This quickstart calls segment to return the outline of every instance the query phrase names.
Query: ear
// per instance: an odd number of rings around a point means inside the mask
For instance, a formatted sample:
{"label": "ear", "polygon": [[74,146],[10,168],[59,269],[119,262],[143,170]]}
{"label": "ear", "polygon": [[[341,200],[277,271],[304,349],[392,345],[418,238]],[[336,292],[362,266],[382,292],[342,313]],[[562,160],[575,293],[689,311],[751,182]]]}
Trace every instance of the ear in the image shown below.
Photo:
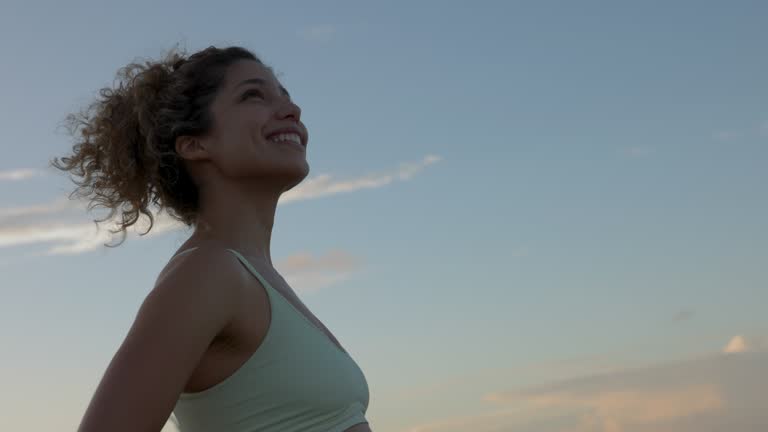
{"label": "ear", "polygon": [[185,135],[176,138],[175,147],[176,152],[184,159],[193,160],[201,159],[206,156],[207,153],[199,138],[191,136]]}

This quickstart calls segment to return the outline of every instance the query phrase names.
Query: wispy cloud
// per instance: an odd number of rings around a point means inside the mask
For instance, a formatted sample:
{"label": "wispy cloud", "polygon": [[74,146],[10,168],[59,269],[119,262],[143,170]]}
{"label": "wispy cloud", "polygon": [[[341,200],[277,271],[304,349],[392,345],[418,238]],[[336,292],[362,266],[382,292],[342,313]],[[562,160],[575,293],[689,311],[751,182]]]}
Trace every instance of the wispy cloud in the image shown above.
{"label": "wispy cloud", "polygon": [[44,172],[36,169],[15,169],[13,170],[0,171],[0,181],[15,181],[26,180],[35,177],[44,175]]}
{"label": "wispy cloud", "polygon": [[316,257],[309,253],[304,252],[295,254],[281,261],[279,264],[282,269],[287,272],[294,272],[333,271],[346,271],[354,269],[358,267],[360,262],[357,258],[339,250],[333,250],[322,256]]}
{"label": "wispy cloud", "polygon": [[93,227],[91,223],[62,223],[50,222],[43,225],[29,225],[18,227],[0,227],[0,247],[5,247],[25,245],[40,243],[72,240],[79,239],[85,236],[92,231]]}
{"label": "wispy cloud", "polygon": [[305,293],[313,292],[349,279],[361,268],[363,262],[360,258],[340,250],[332,250],[321,256],[315,256],[306,252],[295,254],[277,263],[276,266],[290,284]]}
{"label": "wispy cloud", "polygon": [[[723,408],[723,399],[717,387],[711,384],[694,384],[680,387],[649,389],[598,389],[580,392],[570,390],[534,392],[523,397],[524,401],[539,408],[556,411],[577,409],[583,411],[579,424],[575,424],[572,430],[577,431],[601,430],[608,432],[617,432],[636,427],[656,427],[661,423],[700,414],[707,414],[719,411]],[[489,395],[489,401],[494,401]]]}
{"label": "wispy cloud", "polygon": [[385,186],[397,181],[405,181],[410,179],[425,168],[442,160],[441,156],[427,155],[421,161],[401,163],[398,169],[388,172],[370,174],[355,178],[340,180],[336,180],[329,174],[325,174],[306,180],[300,185],[281,196],[280,203],[318,198],[337,194],[353,192],[364,189],[377,188]]}
{"label": "wispy cloud", "polygon": [[338,29],[334,26],[329,24],[318,24],[301,29],[297,32],[299,36],[307,40],[315,42],[329,42],[336,34]]}
{"label": "wispy cloud", "polygon": [[[116,220],[102,223],[98,229],[92,221],[66,214],[67,211],[84,209],[87,203],[76,201],[71,201],[64,197],[51,202],[37,205],[5,208],[0,209],[0,248],[37,244],[54,244],[43,251],[32,253],[31,256],[79,254],[99,249],[115,240],[109,230],[115,231],[118,225]],[[408,181],[427,167],[441,160],[440,156],[428,155],[419,161],[402,163],[399,167],[388,172],[364,175],[360,177],[337,180],[330,174],[324,174],[309,179],[281,196],[280,204],[282,204],[383,187],[398,181]],[[183,224],[171,218],[165,211],[153,211],[155,222],[150,232],[140,238],[147,238],[182,228]],[[330,282],[328,274],[309,276],[305,270],[304,276],[299,276],[300,271],[295,277],[311,277],[305,286],[322,286]],[[147,218],[141,218],[138,223],[128,229],[129,233],[144,234],[149,224]],[[334,277],[349,277],[338,275],[347,274],[340,270]],[[339,257],[326,257],[320,260],[333,260]],[[288,262],[287,266],[295,266],[295,262]]]}
{"label": "wispy cloud", "polygon": [[764,409],[765,388],[768,388],[768,352],[753,352],[736,355],[711,355],[678,362],[579,377],[522,389],[486,393],[481,399],[497,408],[475,415],[457,413],[407,428],[401,432],[456,432],[468,430],[483,432],[510,430],[521,432],[691,432],[705,430],[727,430],[735,432],[750,432],[756,430],[768,430],[768,414]]}
{"label": "wispy cloud", "polygon": [[625,370],[633,365],[635,361],[618,354],[611,354],[579,356],[571,356],[555,360],[544,361],[540,360],[535,362],[521,365],[492,368],[485,367],[468,373],[452,375],[449,379],[442,379],[437,382],[427,383],[417,383],[400,389],[393,395],[397,400],[418,402],[426,400],[433,400],[443,394],[454,392],[456,388],[487,384],[495,386],[506,379],[526,382],[534,377],[547,377],[551,380],[564,379],[568,377],[601,374]]}
{"label": "wispy cloud", "polygon": [[712,137],[716,140],[726,142],[734,141],[743,138],[749,138],[760,137],[764,138],[768,137],[768,119],[742,129],[722,130],[712,133]]}
{"label": "wispy cloud", "polygon": [[67,197],[62,197],[48,203],[28,206],[23,206],[0,209],[0,229],[4,226],[9,225],[16,221],[28,220],[28,218],[49,215],[55,215],[67,210],[72,210],[80,208],[81,204],[76,201],[69,200]]}

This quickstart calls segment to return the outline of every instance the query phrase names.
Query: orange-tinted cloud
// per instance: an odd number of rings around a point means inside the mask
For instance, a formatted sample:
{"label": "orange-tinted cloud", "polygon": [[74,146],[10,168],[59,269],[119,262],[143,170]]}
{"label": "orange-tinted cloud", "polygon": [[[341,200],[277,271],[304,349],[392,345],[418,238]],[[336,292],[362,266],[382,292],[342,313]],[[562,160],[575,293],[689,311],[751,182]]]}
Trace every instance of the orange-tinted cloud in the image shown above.
{"label": "orange-tinted cloud", "polygon": [[706,430],[737,432],[752,432],[758,430],[768,430],[768,416],[764,401],[768,399],[768,353],[752,351],[731,355],[721,354],[677,362],[580,377],[527,388],[487,393],[482,399],[490,404],[487,412],[473,415],[454,412],[444,417],[425,422],[397,432],[455,432],[471,430],[475,432],[493,432],[511,430],[519,432],[699,432]]}
{"label": "orange-tinted cloud", "polygon": [[746,352],[748,349],[747,342],[743,336],[737,335],[730,339],[727,345],[724,347],[723,352],[728,353],[739,353]]}
{"label": "orange-tinted cloud", "polygon": [[295,290],[306,293],[322,289],[349,279],[362,267],[362,259],[341,250],[333,250],[323,255],[317,256],[304,252],[290,256],[275,264],[279,271],[285,274],[285,278]]}
{"label": "orange-tinted cloud", "polygon": [[594,430],[595,425],[604,432],[624,432],[628,426],[654,425],[662,422],[699,414],[715,412],[723,408],[723,400],[717,388],[709,383],[681,388],[646,390],[610,390],[584,394],[565,392],[546,393],[527,397],[529,402],[546,408],[569,409],[581,409],[585,413],[582,422],[575,430],[583,431]]}

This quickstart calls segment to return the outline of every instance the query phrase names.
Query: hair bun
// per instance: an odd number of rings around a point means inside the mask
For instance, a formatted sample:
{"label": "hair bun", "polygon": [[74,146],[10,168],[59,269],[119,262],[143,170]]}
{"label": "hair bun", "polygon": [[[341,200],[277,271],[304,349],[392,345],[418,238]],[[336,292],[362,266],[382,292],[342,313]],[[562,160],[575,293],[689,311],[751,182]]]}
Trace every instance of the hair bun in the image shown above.
{"label": "hair bun", "polygon": [[184,161],[175,150],[176,138],[181,135],[202,136],[214,128],[209,112],[211,100],[223,85],[229,66],[240,60],[261,62],[257,56],[245,48],[234,46],[221,49],[213,46],[187,56],[185,50],[173,47],[156,60],[140,58],[118,69],[112,86],[99,89],[97,98],[80,111],[67,115],[66,125],[75,141],[71,153],[51,161],[53,167],[72,174],[72,180],[78,186],[68,197],[89,198],[88,211],[102,206],[110,211],[105,217],[93,220],[97,226],[108,221],[117,225],[110,233],[121,234],[125,241],[127,229],[145,216],[149,219],[147,231],[151,230],[157,211],[165,210],[167,215],[189,227],[196,225],[200,209],[199,186],[187,170]]}

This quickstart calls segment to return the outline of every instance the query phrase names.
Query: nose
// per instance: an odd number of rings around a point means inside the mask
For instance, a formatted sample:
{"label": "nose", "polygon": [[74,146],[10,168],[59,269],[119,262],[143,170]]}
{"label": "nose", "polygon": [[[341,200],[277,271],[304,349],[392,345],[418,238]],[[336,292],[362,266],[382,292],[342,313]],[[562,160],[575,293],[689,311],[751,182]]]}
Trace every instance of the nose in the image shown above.
{"label": "nose", "polygon": [[278,110],[277,115],[280,119],[292,118],[296,121],[300,121],[301,111],[300,107],[290,100],[288,100],[283,104],[282,104]]}

